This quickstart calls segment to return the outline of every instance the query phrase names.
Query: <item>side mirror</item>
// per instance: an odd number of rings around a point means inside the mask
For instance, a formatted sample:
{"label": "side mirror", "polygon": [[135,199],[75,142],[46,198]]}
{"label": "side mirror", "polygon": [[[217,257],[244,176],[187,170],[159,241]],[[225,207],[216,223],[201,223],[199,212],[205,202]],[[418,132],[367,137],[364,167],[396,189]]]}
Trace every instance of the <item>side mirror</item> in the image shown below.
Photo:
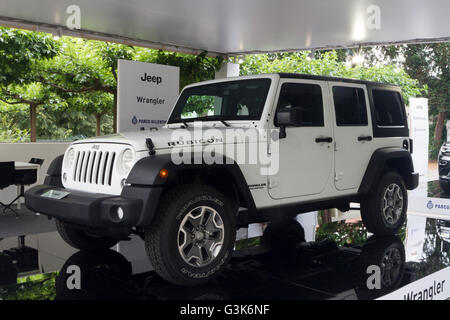
{"label": "side mirror", "polygon": [[276,114],[276,122],[277,124],[280,128],[280,133],[279,138],[285,138],[286,136],[286,127],[289,126],[299,126],[302,124],[301,113],[302,112],[300,108],[284,108],[279,110],[278,110]]}

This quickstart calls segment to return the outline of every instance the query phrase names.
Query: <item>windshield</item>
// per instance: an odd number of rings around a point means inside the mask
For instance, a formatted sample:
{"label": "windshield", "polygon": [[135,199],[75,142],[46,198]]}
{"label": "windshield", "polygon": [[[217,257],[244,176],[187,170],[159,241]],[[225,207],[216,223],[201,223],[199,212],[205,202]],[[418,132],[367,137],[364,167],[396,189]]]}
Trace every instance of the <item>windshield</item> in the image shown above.
{"label": "windshield", "polygon": [[251,79],[216,83],[189,88],[183,91],[172,113],[168,123],[199,121],[230,120],[259,120],[261,116],[269,89],[271,81],[270,79]]}

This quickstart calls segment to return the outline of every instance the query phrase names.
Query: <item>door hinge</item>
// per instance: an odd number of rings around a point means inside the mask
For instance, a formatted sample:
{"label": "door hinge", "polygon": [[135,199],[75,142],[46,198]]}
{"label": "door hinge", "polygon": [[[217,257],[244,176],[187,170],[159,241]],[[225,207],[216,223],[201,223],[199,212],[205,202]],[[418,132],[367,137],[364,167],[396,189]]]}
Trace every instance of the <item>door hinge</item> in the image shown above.
{"label": "door hinge", "polygon": [[343,176],[343,172],[336,172],[335,175],[335,181],[337,181],[342,180]]}
{"label": "door hinge", "polygon": [[268,189],[273,189],[279,186],[279,182],[269,178],[268,183]]}
{"label": "door hinge", "polygon": [[342,148],[342,144],[338,144],[335,140],[334,145],[334,151],[337,151],[341,149]]}

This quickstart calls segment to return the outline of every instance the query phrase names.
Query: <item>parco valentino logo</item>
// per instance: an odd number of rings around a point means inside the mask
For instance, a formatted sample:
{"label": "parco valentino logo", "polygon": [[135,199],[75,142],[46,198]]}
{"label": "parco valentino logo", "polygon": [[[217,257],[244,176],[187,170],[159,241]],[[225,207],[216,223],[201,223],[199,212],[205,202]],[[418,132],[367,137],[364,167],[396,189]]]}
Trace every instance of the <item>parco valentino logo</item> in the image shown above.
{"label": "parco valentino logo", "polygon": [[133,116],[132,120],[132,124],[135,125],[137,124],[138,120],[136,116]]}
{"label": "parco valentino logo", "polygon": [[433,207],[433,203],[430,199],[427,203],[427,205],[426,205],[428,209],[432,209]]}

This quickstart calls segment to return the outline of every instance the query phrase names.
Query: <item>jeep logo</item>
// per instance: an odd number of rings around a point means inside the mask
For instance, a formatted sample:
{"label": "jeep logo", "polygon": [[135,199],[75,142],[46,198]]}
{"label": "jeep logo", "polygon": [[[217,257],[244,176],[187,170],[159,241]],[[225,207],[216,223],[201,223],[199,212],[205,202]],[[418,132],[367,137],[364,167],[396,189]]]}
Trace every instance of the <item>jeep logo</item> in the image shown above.
{"label": "jeep logo", "polygon": [[97,150],[101,149],[100,148],[100,145],[94,145],[93,144],[92,149]]}
{"label": "jeep logo", "polygon": [[161,82],[162,84],[162,77],[158,76],[150,75],[145,72],[140,78],[141,81],[146,82],[152,83],[152,82],[157,84],[158,86]]}

